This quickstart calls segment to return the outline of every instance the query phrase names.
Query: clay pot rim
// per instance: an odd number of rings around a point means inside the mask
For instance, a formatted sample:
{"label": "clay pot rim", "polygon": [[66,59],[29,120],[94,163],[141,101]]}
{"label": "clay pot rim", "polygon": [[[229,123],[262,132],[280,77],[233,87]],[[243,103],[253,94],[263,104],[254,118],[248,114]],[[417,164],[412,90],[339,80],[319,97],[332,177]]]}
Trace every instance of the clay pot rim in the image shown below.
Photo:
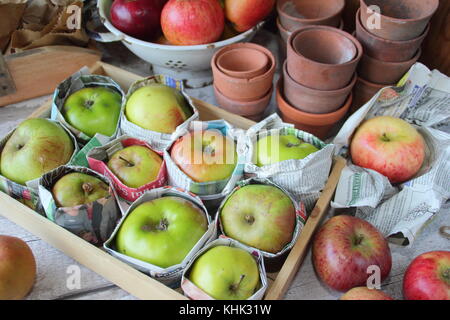
{"label": "clay pot rim", "polygon": [[287,69],[287,59],[283,64],[283,76],[287,75],[290,80],[295,87],[300,88],[308,94],[316,96],[330,96],[339,95],[343,93],[344,92],[349,90],[349,88],[354,86],[356,82],[358,77],[356,73],[356,71],[354,74],[349,84],[342,88],[334,90],[324,90],[314,89],[303,85],[294,80]]}
{"label": "clay pot rim", "polygon": [[[275,72],[276,64],[276,60],[274,56],[271,51],[264,47],[260,45],[254,43],[246,42],[238,43],[231,44],[220,49],[214,54],[211,60],[211,64],[212,68],[216,70],[229,82],[241,84],[247,84],[263,80]],[[217,58],[223,53],[230,50],[238,48],[243,48],[241,47],[248,48],[252,48],[261,51],[267,55],[271,64],[266,72],[256,77],[250,79],[240,78],[236,78],[228,75],[222,72],[217,65]]]}
{"label": "clay pot rim", "polygon": [[313,19],[301,18],[292,16],[283,11],[281,7],[281,3],[283,2],[283,5],[285,2],[279,0],[277,0],[276,8],[279,15],[285,16],[289,19],[296,21],[303,22],[305,21],[310,22],[316,22],[329,19],[336,16],[341,14],[345,7],[345,0],[339,0],[337,1],[341,1],[341,6],[339,10],[335,13],[331,15],[323,17]]}
{"label": "clay pot rim", "polygon": [[[415,38],[408,40],[393,40],[385,39],[369,32],[364,26],[361,22],[361,9],[360,7],[357,11],[356,16],[356,25],[360,27],[360,28],[364,33],[364,34],[368,35],[368,38],[374,38],[375,40],[389,44],[397,44],[399,45],[414,42],[423,40],[428,34],[431,27],[431,23],[429,22],[426,27],[423,33],[419,36]],[[357,37],[357,32],[358,28],[356,28],[355,33]]]}
{"label": "clay pot rim", "polygon": [[[415,18],[404,19],[392,17],[385,15],[381,14],[379,15],[387,20],[390,20],[397,23],[410,22],[414,22],[418,21],[425,20],[433,16],[439,6],[439,0],[432,0],[430,1],[434,1],[434,8],[431,12],[430,14],[423,16]],[[360,0],[360,10],[363,6],[368,9],[368,5],[365,2],[365,0]]]}
{"label": "clay pot rim", "polygon": [[334,124],[341,119],[347,113],[350,108],[353,98],[353,94],[354,93],[350,92],[343,106],[336,110],[330,113],[319,114],[315,114],[302,111],[292,106],[285,98],[282,92],[282,85],[283,79],[281,76],[277,83],[276,90],[277,99],[281,99],[284,105],[278,104],[280,111],[283,112],[282,109],[286,110],[296,118],[301,118],[308,119],[309,125],[322,126],[330,125]]}
{"label": "clay pot rim", "polygon": [[404,64],[408,64],[415,60],[417,61],[420,57],[422,53],[422,48],[419,47],[415,55],[410,59],[406,61],[396,62],[390,62],[377,59],[374,58],[366,54],[363,55],[363,57],[369,60],[376,61],[377,63],[381,63],[390,67],[393,67],[398,66]]}
{"label": "clay pot rim", "polygon": [[[283,32],[287,33],[291,33],[295,31],[290,31],[287,29],[282,25],[280,20],[278,16],[276,19],[276,21],[277,27],[283,31]],[[339,27],[335,27],[338,29],[343,30],[344,26],[344,22],[343,18],[341,18]],[[302,26],[297,27],[300,28],[304,26]]]}
{"label": "clay pot rim", "polygon": [[223,54],[217,57],[217,66],[219,70],[223,73],[233,77],[244,79],[250,79],[255,77],[254,74],[257,73],[256,77],[261,75],[265,73],[265,70],[270,62],[270,58],[265,53],[260,50],[257,50],[253,48],[245,48],[243,49],[254,51],[261,55],[265,57],[265,62],[264,66],[244,71],[239,71],[233,70],[223,67],[223,65],[219,64],[220,60],[223,56],[224,55],[233,51],[239,51],[239,49],[228,50],[224,52],[223,53]]}
{"label": "clay pot rim", "polygon": [[273,82],[272,85],[269,91],[261,98],[254,100],[248,101],[244,101],[233,99],[230,98],[223,94],[217,87],[217,86],[213,84],[213,86],[214,90],[218,93],[225,99],[233,102],[234,103],[239,104],[243,107],[254,104],[263,102],[264,100],[268,98],[268,96],[272,95],[274,87]]}
{"label": "clay pot rim", "polygon": [[[309,26],[305,26],[300,28],[293,32],[289,37],[287,45],[291,47],[292,51],[303,59],[307,60],[309,62],[322,67],[337,66],[342,67],[350,65],[355,63],[355,61],[359,61],[362,57],[363,53],[363,49],[361,43],[354,37],[350,34],[342,30],[338,29],[334,27],[319,25],[313,25]],[[293,47],[292,43],[295,37],[300,33],[311,29],[323,29],[340,34],[342,36],[346,37],[353,43],[356,48],[356,54],[353,59],[344,63],[340,64],[330,64],[318,62],[310,59],[297,52],[297,50]]]}

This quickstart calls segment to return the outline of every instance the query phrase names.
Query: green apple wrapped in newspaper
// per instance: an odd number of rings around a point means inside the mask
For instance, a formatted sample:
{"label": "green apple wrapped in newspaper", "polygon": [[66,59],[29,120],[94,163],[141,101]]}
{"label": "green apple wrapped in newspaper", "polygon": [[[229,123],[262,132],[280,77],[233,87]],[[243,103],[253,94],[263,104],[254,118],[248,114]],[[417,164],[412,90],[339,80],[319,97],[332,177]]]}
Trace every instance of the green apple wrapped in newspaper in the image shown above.
{"label": "green apple wrapped in newspaper", "polygon": [[191,99],[184,91],[182,82],[163,75],[157,75],[145,79],[139,80],[131,85],[125,98],[124,107],[124,112],[121,118],[121,129],[122,133],[148,142],[152,142],[152,147],[158,151],[162,151],[172,142],[172,134],[188,126],[190,122],[199,118],[198,112]]}
{"label": "green apple wrapped in newspaper", "polygon": [[215,226],[207,212],[200,198],[179,188],[169,187],[164,187],[146,191],[140,198],[133,202],[109,239],[103,246],[108,252],[137,269],[170,286],[178,286],[184,268],[196,252],[216,234]]}
{"label": "green apple wrapped in newspaper", "polygon": [[88,69],[84,68],[59,84],[54,93],[52,105],[51,118],[59,121],[66,127],[84,144],[96,136],[115,138],[118,132],[120,117],[122,113],[122,101],[124,94],[119,85],[113,80],[107,76],[95,75],[90,75]]}
{"label": "green apple wrapped in newspaper", "polygon": [[52,221],[87,241],[95,245],[100,245],[109,238],[114,229],[121,214],[116,200],[116,196],[113,189],[110,185],[110,181],[105,177],[88,168],[76,166],[62,166],[43,175],[39,181],[39,193],[47,218]]}

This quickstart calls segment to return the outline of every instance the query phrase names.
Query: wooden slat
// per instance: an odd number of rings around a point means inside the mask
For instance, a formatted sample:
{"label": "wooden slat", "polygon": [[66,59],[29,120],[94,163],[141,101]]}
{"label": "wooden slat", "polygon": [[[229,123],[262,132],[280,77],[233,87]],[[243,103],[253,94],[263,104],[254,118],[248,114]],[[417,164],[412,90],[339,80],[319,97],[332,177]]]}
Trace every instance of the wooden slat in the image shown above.
{"label": "wooden slat", "polygon": [[341,172],[345,165],[346,161],[342,158],[338,157],[335,162],[329,179],[321,195],[302,230],[296,243],[292,249],[277,277],[268,290],[265,297],[266,300],[277,300],[283,298],[304,259],[308,249],[309,244],[316,230],[320,224],[322,219],[326,213],[338,182]]}
{"label": "wooden slat", "polygon": [[106,279],[114,283],[134,296],[143,299],[163,300],[187,299],[182,295],[119,260],[87,242],[35,212],[12,198],[1,192],[0,193],[0,202],[2,206],[1,214],[8,219],[21,226],[27,230],[74,259],[88,268],[94,271]]}
{"label": "wooden slat", "polygon": [[54,91],[54,88],[63,80],[84,66],[91,66],[102,57],[99,52],[89,49],[65,46],[50,46],[30,50],[20,53],[6,56],[5,59],[13,80],[16,87],[16,92],[2,97],[0,97],[0,107],[29,99],[49,94]]}

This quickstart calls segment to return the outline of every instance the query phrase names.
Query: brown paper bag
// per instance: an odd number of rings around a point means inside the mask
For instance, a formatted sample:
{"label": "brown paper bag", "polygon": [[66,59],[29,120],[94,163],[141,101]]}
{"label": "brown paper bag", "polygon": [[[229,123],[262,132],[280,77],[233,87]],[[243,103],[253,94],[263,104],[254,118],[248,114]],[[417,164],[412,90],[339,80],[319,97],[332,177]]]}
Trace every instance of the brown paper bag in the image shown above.
{"label": "brown paper bag", "polygon": [[0,53],[5,51],[8,45],[11,35],[19,26],[24,12],[26,7],[27,0],[0,0]]}

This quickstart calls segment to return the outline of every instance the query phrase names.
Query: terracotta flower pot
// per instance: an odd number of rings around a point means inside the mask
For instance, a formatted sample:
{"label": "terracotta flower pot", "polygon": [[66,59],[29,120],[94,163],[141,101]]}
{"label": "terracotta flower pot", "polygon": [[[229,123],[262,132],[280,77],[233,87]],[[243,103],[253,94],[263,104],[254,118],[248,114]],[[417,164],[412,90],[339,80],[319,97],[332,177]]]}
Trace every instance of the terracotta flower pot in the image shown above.
{"label": "terracotta flower pot", "polygon": [[[277,26],[281,37],[284,42],[287,42],[289,37],[292,33],[294,31],[290,31],[283,26],[280,22],[279,16],[276,20]],[[343,30],[344,26],[344,22],[342,18],[339,26],[338,29]],[[295,30],[300,28],[301,27],[296,27]]]}
{"label": "terracotta flower pot", "polygon": [[339,29],[325,26],[310,26],[300,28],[292,33],[288,40],[287,47],[287,66],[289,73],[294,80],[299,83],[310,88],[322,90],[336,90],[347,86],[354,74],[358,63],[362,56],[363,50],[361,44],[351,35]]}
{"label": "terracotta flower pot", "polygon": [[[276,61],[274,55],[267,49],[259,45],[252,43],[238,43],[226,46],[216,52],[211,61],[211,65],[214,79],[214,85],[219,89],[222,94],[231,99],[241,101],[253,101],[265,97],[271,88],[276,67]],[[268,70],[263,74],[251,79],[243,79],[230,76],[222,72],[217,66],[217,59],[226,52],[232,50],[247,49],[249,48],[258,50],[266,54],[269,60]]]}
{"label": "terracotta flower pot", "polygon": [[256,121],[255,119],[261,119],[267,106],[269,105],[272,96],[273,86],[269,91],[263,98],[254,101],[246,102],[239,101],[231,99],[222,94],[218,88],[214,85],[214,91],[217,102],[219,106],[226,110],[230,112],[250,119]]}
{"label": "terracotta flower pot", "polygon": [[345,116],[349,109],[352,101],[352,94],[350,94],[345,103],[341,108],[334,112],[323,114],[314,114],[301,111],[295,108],[287,102],[283,95],[283,79],[280,78],[277,85],[276,98],[279,109],[283,120],[286,122],[294,124],[296,128],[310,133],[323,140],[329,137],[331,131],[337,122],[338,122]]}
{"label": "terracotta flower pot", "polygon": [[291,0],[277,0],[277,10],[281,24],[288,30],[293,31],[303,26],[312,25],[325,25],[333,27],[338,27],[341,20],[341,15],[345,5],[345,0],[336,0],[332,1],[328,0],[304,0],[295,2]]}
{"label": "terracotta flower pot", "polygon": [[407,61],[403,62],[387,62],[375,59],[367,55],[363,55],[363,57],[358,67],[358,75],[364,79],[373,83],[380,84],[390,84],[398,82],[403,76],[412,66],[419,58],[421,54],[421,49],[419,49],[416,54],[413,58]]}
{"label": "terracotta flower pot", "polygon": [[304,86],[294,81],[289,74],[286,61],[283,66],[283,78],[284,96],[290,105],[302,111],[310,113],[321,114],[329,113],[335,111],[341,107],[351,92],[356,81],[357,77],[355,73],[351,82],[344,88],[336,90],[327,91],[312,89]]}
{"label": "terracotta flower pot", "polygon": [[244,79],[251,79],[265,73],[270,65],[269,57],[265,53],[260,50],[249,48],[240,48],[238,49],[230,50],[225,52],[217,58],[217,66],[222,72],[232,77]]}
{"label": "terracotta flower pot", "polygon": [[[439,6],[439,0],[360,0],[361,9],[360,16],[362,25],[371,33],[384,39],[399,41],[411,40],[420,36],[424,31],[432,16]],[[367,8],[373,5],[380,7],[380,23],[379,28],[373,27],[376,21],[375,16],[372,11]]]}
{"label": "terracotta flower pot", "polygon": [[354,87],[353,94],[353,101],[351,109],[352,113],[356,111],[366,103],[380,90],[385,87],[396,85],[394,84],[388,84],[390,85],[372,83],[360,77],[359,76]]}
{"label": "terracotta flower pot", "polygon": [[371,57],[382,61],[391,62],[400,62],[407,61],[414,57],[428,33],[430,28],[429,24],[423,33],[418,37],[414,39],[405,41],[396,41],[383,39],[367,31],[361,23],[360,16],[360,8],[356,15],[356,37],[360,42],[364,49],[364,53]]}

